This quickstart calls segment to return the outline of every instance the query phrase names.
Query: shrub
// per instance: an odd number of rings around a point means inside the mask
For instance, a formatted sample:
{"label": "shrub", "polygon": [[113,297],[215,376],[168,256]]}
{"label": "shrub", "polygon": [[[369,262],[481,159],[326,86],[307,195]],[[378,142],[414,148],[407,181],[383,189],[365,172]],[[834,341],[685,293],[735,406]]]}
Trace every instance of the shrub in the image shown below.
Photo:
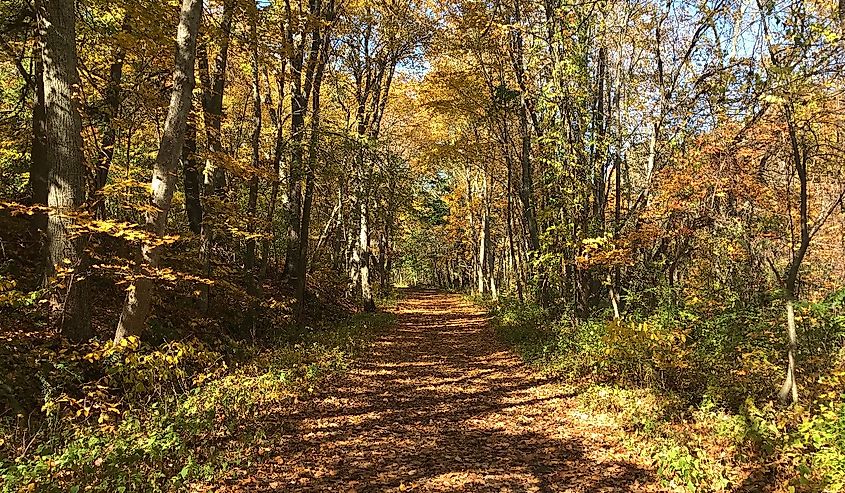
{"label": "shrub", "polygon": [[[719,304],[690,300],[682,306],[666,302],[649,311],[635,312],[620,321],[595,318],[576,322],[568,316],[550,320],[550,312],[531,304],[521,305],[509,300],[494,309],[496,331],[502,339],[516,347],[526,360],[584,389],[578,402],[586,411],[612,416],[626,432],[631,446],[654,460],[665,486],[688,491],[725,491],[743,482],[778,481],[795,491],[830,492],[845,490],[845,343],[845,289],[819,302],[796,304],[796,320],[799,333],[798,367],[804,407],[777,408],[771,401],[783,373],[785,351],[783,309],[778,303],[763,307],[744,306],[736,299]],[[764,478],[745,478],[751,468]]]}

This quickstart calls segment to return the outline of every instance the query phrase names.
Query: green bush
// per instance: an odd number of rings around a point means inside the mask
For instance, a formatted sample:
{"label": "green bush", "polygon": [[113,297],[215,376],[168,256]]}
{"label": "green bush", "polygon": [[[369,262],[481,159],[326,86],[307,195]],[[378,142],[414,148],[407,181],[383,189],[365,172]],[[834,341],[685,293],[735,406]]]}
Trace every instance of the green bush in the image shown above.
{"label": "green bush", "polygon": [[779,408],[771,402],[785,370],[785,312],[777,300],[765,306],[750,306],[732,298],[718,304],[694,299],[682,303],[658,290],[635,298],[629,307],[645,307],[617,321],[599,317],[578,321],[567,314],[557,319],[541,307],[505,300],[493,309],[495,327],[501,339],[515,347],[529,363],[583,389],[579,403],[588,413],[614,416],[633,447],[655,461],[661,481],[668,487],[689,491],[726,491],[743,481],[742,473],[753,467],[765,476],[787,483],[795,491],[832,492],[845,490],[845,342],[845,290],[834,293],[820,302],[796,304],[796,321],[799,334],[798,369],[804,407]]}
{"label": "green bush", "polygon": [[801,469],[808,483],[816,483],[823,486],[824,491],[840,491],[845,490],[845,404],[840,402],[822,406],[818,413],[814,415],[799,425],[797,432],[799,439],[802,443],[806,442],[806,448],[810,450],[810,454],[802,456]]}

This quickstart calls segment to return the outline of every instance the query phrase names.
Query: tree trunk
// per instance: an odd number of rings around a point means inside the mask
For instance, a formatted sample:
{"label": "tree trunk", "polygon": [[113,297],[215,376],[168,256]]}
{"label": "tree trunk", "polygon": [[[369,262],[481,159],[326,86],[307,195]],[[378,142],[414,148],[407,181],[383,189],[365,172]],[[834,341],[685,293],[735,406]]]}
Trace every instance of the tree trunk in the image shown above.
{"label": "tree trunk", "polygon": [[[33,54],[35,90],[36,98],[34,102],[32,118],[33,133],[30,174],[29,180],[32,197],[32,205],[46,207],[48,198],[48,178],[51,161],[47,153],[47,136],[44,79],[44,69],[42,55],[44,39],[39,31],[38,38],[38,47]],[[47,225],[47,214],[42,211],[37,211],[33,216],[33,229],[39,239],[46,233]]]}
{"label": "tree trunk", "polygon": [[348,236],[344,239],[346,243],[347,262],[346,269],[350,279],[348,295],[355,298],[360,292],[360,278],[361,270],[360,265],[361,261],[359,248],[360,224],[360,201],[356,200],[352,208],[353,213],[350,219],[355,222],[349,226],[346,232]]}
{"label": "tree trunk", "polygon": [[[315,61],[320,47],[318,40],[318,25],[312,34],[308,62],[305,66],[305,54],[306,32],[299,33],[302,37],[299,43],[295,42],[292,29],[288,30],[288,44],[290,48],[291,86],[290,102],[291,106],[291,129],[290,146],[291,156],[289,164],[288,183],[289,198],[286,209],[288,236],[284,268],[285,277],[296,287],[299,274],[297,270],[299,262],[302,203],[303,197],[303,143],[305,135],[305,118],[314,66],[311,60]],[[319,16],[320,4],[319,0],[310,0],[309,5],[311,16]],[[289,2],[286,2],[285,7],[288,18],[292,23],[293,15]]]}
{"label": "tree trunk", "polygon": [[248,237],[246,241],[244,258],[246,270],[249,272],[254,268],[256,259],[256,242],[253,236],[255,229],[255,223],[256,217],[259,182],[257,174],[251,177],[249,181],[248,201],[247,210],[248,223],[247,228]]}
{"label": "tree trunk", "polygon": [[533,190],[533,169],[531,155],[531,137],[529,133],[527,113],[524,108],[520,110],[520,131],[522,142],[522,149],[520,154],[522,179],[520,193],[524,218],[528,229],[528,244],[530,252],[536,252],[539,248],[539,236],[538,229],[534,207]]}
{"label": "tree trunk", "polygon": [[[311,212],[314,191],[315,179],[314,173],[315,159],[309,155],[308,163],[306,171],[305,186],[299,241],[298,263],[296,271],[299,275],[296,280],[296,294],[298,305],[297,319],[301,322],[304,320],[305,310],[305,300],[307,284],[308,252],[310,228]],[[315,113],[312,117],[312,135],[310,139],[312,142],[309,153],[316,153],[317,130],[318,123],[313,123],[318,115]],[[315,100],[320,99],[315,93]]]}
{"label": "tree trunk", "polygon": [[253,176],[249,180],[249,194],[247,211],[248,221],[247,229],[249,236],[246,242],[245,265],[248,276],[253,277],[253,271],[255,264],[256,240],[252,236],[255,230],[255,225],[259,182],[257,173],[261,166],[260,157],[262,122],[262,104],[260,88],[260,75],[258,45],[258,35],[257,31],[258,17],[257,7],[253,6],[251,13],[253,17],[251,24],[253,46],[252,51],[252,87],[253,109],[253,130],[251,138]]}
{"label": "tree trunk", "polygon": [[197,155],[197,132],[195,115],[191,112],[188,117],[185,140],[182,151],[182,159],[184,171],[184,182],[185,204],[186,213],[190,230],[195,234],[200,235],[202,231],[203,209],[202,211],[200,172],[201,164]]}
{"label": "tree trunk", "polygon": [[[103,112],[103,135],[101,145],[101,152],[98,161],[91,195],[96,202],[95,215],[101,219],[105,218],[105,197],[99,196],[101,191],[106,185],[111,164],[113,160],[117,138],[116,120],[120,111],[121,99],[121,88],[123,77],[123,69],[125,57],[125,50],[118,44],[114,51],[114,59],[110,66],[108,84],[105,90],[105,108]],[[132,20],[130,15],[126,14],[121,27],[123,32],[129,32]]]}
{"label": "tree trunk", "polygon": [[[521,142],[521,148],[520,157],[522,176],[520,195],[525,223],[528,229],[528,242],[529,252],[536,252],[539,248],[539,235],[534,204],[533,173],[533,165],[531,155],[531,143],[532,135],[529,124],[529,95],[527,91],[525,82],[524,53],[524,44],[522,31],[519,27],[511,30],[511,60],[513,68],[520,90],[519,126]],[[519,0],[514,0],[514,23],[517,27],[521,24],[521,12]]]}
{"label": "tree trunk", "polygon": [[479,228],[480,234],[478,256],[478,287],[479,295],[483,296],[488,293],[490,285],[489,280],[491,276],[489,261],[491,257],[489,252],[490,248],[490,215],[488,182],[486,172],[484,172],[481,194],[482,198],[481,222]]}
{"label": "tree trunk", "polygon": [[49,166],[47,185],[48,222],[47,227],[47,279],[58,278],[58,283],[52,291],[50,301],[50,319],[68,339],[80,341],[91,337],[90,314],[86,277],[85,237],[72,231],[86,200],[86,173],[82,145],[81,122],[76,91],[80,84],[77,68],[77,51],[75,37],[75,5],[73,0],[42,0],[36,3],[43,68],[44,110],[46,146],[43,150],[45,159]]}
{"label": "tree trunk", "polygon": [[[271,108],[270,112],[276,133],[276,141],[274,150],[273,167],[274,172],[270,199],[268,207],[266,236],[262,242],[262,252],[261,277],[266,275],[269,262],[270,243],[275,241],[275,230],[274,223],[281,181],[282,162],[284,151],[284,138],[282,122],[282,116],[284,97],[284,79],[277,80],[277,88],[279,100],[275,111]],[[277,77],[284,77],[285,65],[284,61]],[[267,100],[272,107],[271,93],[268,86]]]}
{"label": "tree trunk", "polygon": [[392,291],[394,283],[393,276],[393,256],[390,249],[392,248],[391,238],[390,233],[390,229],[386,238],[385,247],[386,251],[385,274],[382,290],[383,292],[388,293]]}
{"label": "tree trunk", "polygon": [[800,241],[797,250],[793,250],[792,258],[784,281],[785,301],[787,313],[787,339],[788,343],[787,358],[787,369],[783,384],[778,395],[780,402],[785,404],[791,399],[793,404],[798,402],[798,386],[796,376],[796,363],[797,335],[794,312],[794,303],[796,299],[796,287],[801,266],[809,248],[811,239],[809,220],[809,199],[806,148],[799,143],[798,131],[794,123],[791,107],[785,105],[784,110],[787,117],[787,126],[792,151],[793,165],[799,180],[799,215]]}
{"label": "tree trunk", "polygon": [[223,151],[221,134],[223,114],[223,102],[228,62],[228,51],[229,47],[236,0],[224,0],[222,18],[220,26],[221,36],[219,42],[217,55],[215,59],[213,75],[209,74],[207,54],[204,46],[200,47],[201,78],[203,87],[203,105],[206,128],[209,157],[204,171],[205,177],[205,195],[209,196],[222,186],[223,178],[223,169],[219,165],[219,156]]}
{"label": "tree trunk", "polygon": [[[298,318],[300,322],[304,321],[306,302],[305,298],[307,285],[308,259],[308,251],[310,231],[311,213],[315,183],[315,169],[317,162],[317,158],[320,128],[320,93],[324,71],[328,56],[329,36],[318,29],[313,32],[314,43],[320,45],[320,54],[314,74],[311,102],[312,106],[311,124],[302,213],[299,241],[298,264],[296,271],[300,274],[297,280],[296,291],[298,303]],[[333,14],[333,0],[330,0],[328,7],[327,20],[332,20]]]}
{"label": "tree trunk", "polygon": [[380,237],[380,243],[379,250],[381,271],[380,284],[380,293],[387,293],[390,291],[392,284],[391,276],[392,272],[391,237],[393,228],[393,222],[392,211],[395,209],[391,206],[388,210],[389,217],[385,220],[384,229]]}
{"label": "tree trunk", "polygon": [[368,198],[366,190],[361,192],[363,196],[360,204],[359,227],[359,231],[357,247],[359,262],[358,268],[361,287],[361,297],[362,307],[365,312],[374,312],[376,308],[372,292],[369,273],[370,259],[368,219]]}
{"label": "tree trunk", "polygon": [[[187,116],[191,106],[191,98],[194,85],[194,67],[198,26],[202,10],[202,0],[182,0],[180,18],[176,39],[177,43],[172,94],[151,181],[152,195],[152,207],[146,217],[146,228],[157,237],[164,233],[178,172],[178,163],[184,142]],[[114,338],[118,342],[128,336],[139,336],[148,316],[152,300],[153,280],[150,276],[158,266],[161,252],[154,237],[152,242],[141,245],[138,261],[138,276],[129,288]]]}
{"label": "tree trunk", "polygon": [[798,399],[798,387],[795,375],[795,355],[797,348],[797,335],[794,311],[794,303],[792,294],[788,294],[786,301],[787,329],[788,345],[788,361],[786,374],[784,383],[782,385],[778,395],[779,399],[782,403],[786,403],[791,399],[792,403],[797,403]]}
{"label": "tree trunk", "polygon": [[[287,231],[287,246],[284,267],[285,277],[294,282],[298,278],[297,265],[297,258],[300,246],[300,237],[302,197],[302,174],[303,154],[302,150],[304,126],[304,110],[302,100],[299,96],[292,94],[291,99],[292,108],[291,123],[291,156],[288,174],[288,201],[286,205]],[[293,93],[299,92],[299,88],[293,87]]]}
{"label": "tree trunk", "polygon": [[261,165],[260,155],[261,147],[262,115],[262,105],[260,81],[258,23],[258,9],[253,2],[250,6],[252,49],[251,57],[252,72],[253,128],[251,137],[252,159],[251,163],[253,176],[249,179],[249,187],[247,211],[248,222],[247,227],[248,237],[246,241],[244,260],[244,272],[246,279],[247,292],[250,296],[249,305],[244,321],[244,327],[255,335],[255,314],[260,294],[260,288],[255,270],[256,260],[256,240],[253,235],[255,231],[255,223],[257,219],[257,207],[259,182],[258,171]]}
{"label": "tree trunk", "polygon": [[[621,174],[622,160],[618,154],[616,156],[616,163],[614,172],[615,186],[614,225],[614,240],[618,241],[619,236],[621,229]],[[614,267],[613,277],[610,281],[610,294],[615,316],[618,320],[621,316],[621,298],[620,293],[621,285],[621,270],[618,265]]]}
{"label": "tree trunk", "polygon": [[[519,302],[522,303],[524,299],[521,270],[519,267],[519,261],[515,247],[513,227],[513,200],[512,185],[513,177],[512,160],[507,157],[507,199],[506,224],[508,239],[509,256],[511,261],[511,271],[516,283],[517,293]],[[510,156],[509,152],[506,156]]]}
{"label": "tree trunk", "polygon": [[352,265],[355,272],[350,277],[360,285],[361,304],[364,311],[368,312],[375,311],[375,307],[369,273],[370,261],[370,247],[368,210],[370,198],[369,185],[373,167],[368,151],[362,142],[368,137],[365,112],[365,101],[359,97],[357,115],[357,126],[358,136],[362,141],[358,146],[356,158],[357,162],[356,205],[355,209],[358,213],[356,233],[353,243],[353,260]]}
{"label": "tree trunk", "polygon": [[[224,179],[223,169],[219,165],[220,155],[223,151],[221,134],[223,115],[223,102],[228,62],[228,51],[236,2],[235,0],[224,0],[222,18],[220,26],[221,36],[214,65],[214,74],[210,73],[207,51],[204,44],[197,47],[197,54],[199,58],[200,76],[202,88],[202,102],[205,125],[208,156],[202,171],[203,179],[202,196],[206,199],[201,202],[202,211],[201,246],[200,256],[204,266],[204,273],[207,278],[211,278],[212,246],[214,234],[212,222],[209,218],[209,198],[215,195],[220,197]],[[200,301],[206,311],[209,307],[210,285],[204,284],[200,290]]]}

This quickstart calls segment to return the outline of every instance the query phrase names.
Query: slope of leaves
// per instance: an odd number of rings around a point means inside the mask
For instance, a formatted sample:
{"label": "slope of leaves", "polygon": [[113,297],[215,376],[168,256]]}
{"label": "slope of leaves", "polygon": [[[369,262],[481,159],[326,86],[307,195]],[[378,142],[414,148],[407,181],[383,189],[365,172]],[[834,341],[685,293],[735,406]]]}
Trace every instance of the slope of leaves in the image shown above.
{"label": "slope of leaves", "polygon": [[[133,339],[118,346],[93,344],[90,352],[66,351],[48,358],[69,371],[78,371],[92,365],[100,366],[107,376],[84,386],[84,397],[77,399],[66,394],[48,397],[42,409],[48,416],[43,429],[31,438],[38,444],[19,451],[19,456],[3,458],[0,474],[4,479],[4,491],[32,490],[111,491],[166,491],[197,478],[209,479],[249,459],[253,442],[260,439],[243,428],[262,407],[279,406],[311,393],[322,380],[345,369],[374,333],[391,321],[389,315],[361,316],[318,331],[293,332],[266,348],[228,340],[216,350],[195,339],[154,346],[140,345]],[[236,357],[222,351],[223,346],[241,354]]]}

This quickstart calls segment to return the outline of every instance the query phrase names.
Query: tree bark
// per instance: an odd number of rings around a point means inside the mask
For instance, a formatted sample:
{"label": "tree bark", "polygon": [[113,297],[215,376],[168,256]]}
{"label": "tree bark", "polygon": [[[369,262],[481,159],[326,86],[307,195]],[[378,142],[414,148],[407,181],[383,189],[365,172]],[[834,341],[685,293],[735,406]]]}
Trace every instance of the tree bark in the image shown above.
{"label": "tree bark", "polygon": [[[103,135],[101,145],[101,152],[97,163],[91,195],[96,202],[95,213],[97,217],[101,219],[105,218],[105,197],[100,197],[100,192],[106,185],[110,168],[113,161],[117,139],[116,120],[120,111],[124,62],[126,54],[124,48],[118,44],[114,50],[114,58],[110,66],[108,83],[105,92],[105,105],[102,115]],[[128,33],[131,28],[132,17],[127,13],[124,18],[121,30]]]}
{"label": "tree bark", "polygon": [[513,164],[509,152],[505,149],[506,162],[507,168],[507,194],[506,223],[511,272],[516,284],[517,293],[519,302],[522,303],[524,299],[521,270],[517,253],[515,247],[513,225],[513,184]]}
{"label": "tree bark", "polygon": [[[221,35],[214,63],[214,73],[210,71],[206,47],[202,43],[196,48],[199,59],[200,77],[202,88],[202,102],[206,133],[208,156],[202,171],[203,180],[201,208],[202,219],[200,256],[203,263],[206,277],[211,278],[212,248],[214,234],[212,222],[209,218],[209,199],[213,196],[220,196],[225,178],[223,169],[219,164],[220,156],[223,152],[221,134],[223,115],[223,102],[228,62],[228,53],[236,0],[224,0],[222,18],[220,27]],[[210,285],[204,284],[200,290],[201,303],[207,312],[209,307]],[[197,181],[201,170],[197,170]]]}
{"label": "tree bark", "polygon": [[81,121],[76,93],[80,84],[77,68],[77,55],[75,25],[75,5],[73,0],[41,0],[36,3],[43,73],[45,140],[44,157],[49,166],[47,185],[47,204],[49,208],[47,228],[47,279],[58,278],[59,282],[52,291],[50,301],[50,318],[64,336],[77,341],[88,339],[92,335],[90,323],[90,310],[86,277],[85,237],[72,231],[73,226],[78,223],[86,200],[86,173],[82,146]]}
{"label": "tree bark", "polygon": [[223,179],[223,170],[219,163],[219,156],[223,151],[221,134],[223,115],[223,100],[226,81],[230,40],[236,0],[224,0],[222,18],[220,27],[221,33],[218,48],[218,52],[215,58],[213,74],[209,74],[207,53],[204,46],[200,46],[201,79],[203,87],[203,105],[206,128],[209,157],[206,162],[206,167],[204,171],[204,195],[209,196],[216,192],[222,185]]}
{"label": "tree bark", "polygon": [[798,249],[792,251],[792,258],[784,280],[785,301],[787,316],[787,367],[785,377],[778,396],[781,403],[786,404],[791,399],[792,403],[798,403],[798,386],[795,373],[796,369],[797,333],[795,322],[794,307],[796,288],[801,265],[809,249],[811,238],[809,219],[809,199],[806,149],[799,143],[796,126],[793,120],[793,114],[790,107],[785,106],[784,110],[786,114],[788,131],[792,153],[793,165],[799,180],[799,218],[800,238]]}
{"label": "tree bark", "polygon": [[[35,98],[32,117],[33,135],[31,157],[30,175],[29,179],[32,198],[32,205],[46,207],[48,198],[48,177],[50,169],[50,159],[47,154],[47,136],[44,79],[44,69],[42,55],[44,41],[38,33],[38,47],[33,54],[35,89]],[[37,211],[33,216],[33,230],[40,237],[46,233],[47,223],[47,214],[42,211]]]}
{"label": "tree bark", "polygon": [[260,154],[262,123],[262,105],[260,85],[260,75],[257,24],[258,26],[258,15],[257,8],[253,5],[251,9],[252,19],[251,26],[253,46],[252,51],[252,82],[253,116],[253,130],[251,138],[253,176],[249,179],[249,194],[247,211],[248,221],[247,229],[250,235],[246,241],[245,266],[248,274],[255,283],[253,270],[255,265],[256,241],[252,234],[255,230],[259,181],[257,172],[261,165]]}
{"label": "tree bark", "polygon": [[[531,155],[531,142],[532,136],[529,119],[529,98],[524,80],[525,76],[524,59],[524,43],[521,28],[514,28],[511,34],[512,65],[520,90],[519,126],[521,142],[520,158],[522,175],[520,194],[524,219],[528,230],[528,245],[530,253],[539,250],[539,234],[534,203],[533,166]],[[519,0],[514,1],[514,22],[518,27],[521,23],[521,10]]]}
{"label": "tree bark", "polygon": [[787,368],[784,382],[781,387],[778,396],[781,403],[785,403],[790,402],[797,403],[798,399],[798,387],[795,375],[796,364],[795,359],[795,355],[797,348],[797,334],[794,311],[794,304],[793,297],[790,293],[785,300],[787,321],[787,337],[788,341],[787,362]]}
{"label": "tree bark", "polygon": [[151,181],[152,195],[152,207],[146,218],[146,227],[155,237],[142,245],[138,257],[137,276],[129,288],[114,338],[116,343],[128,336],[139,336],[147,319],[152,301],[153,284],[152,273],[158,266],[161,252],[156,238],[164,233],[178,172],[178,164],[184,142],[187,116],[191,106],[191,98],[194,85],[194,67],[198,28],[203,4],[202,0],[182,0],[179,25],[177,31],[175,65],[171,98]]}
{"label": "tree bark", "polygon": [[269,255],[271,242],[275,241],[275,232],[274,223],[281,181],[282,160],[284,153],[284,136],[282,122],[282,116],[284,97],[284,75],[286,63],[282,62],[281,69],[278,74],[277,87],[279,100],[276,109],[272,108],[272,101],[271,92],[268,86],[267,98],[273,123],[275,127],[276,139],[273,162],[274,177],[272,182],[270,199],[268,207],[266,235],[262,242],[262,252],[261,277],[266,275],[269,262]]}
{"label": "tree bark", "polygon": [[261,165],[260,157],[262,122],[262,105],[260,81],[258,24],[259,20],[257,5],[250,3],[252,50],[251,56],[252,74],[253,130],[251,137],[252,159],[252,176],[249,181],[249,187],[247,211],[248,222],[247,227],[248,239],[247,237],[244,259],[244,273],[246,278],[247,292],[251,298],[249,302],[249,307],[244,322],[245,328],[255,334],[255,317],[260,289],[255,270],[256,260],[256,240],[253,235],[255,231],[255,223],[257,219],[257,208],[259,181],[258,171]]}
{"label": "tree bark", "polygon": [[[301,323],[304,319],[306,303],[305,299],[307,284],[308,260],[308,250],[310,231],[311,212],[315,183],[315,169],[317,162],[317,157],[320,127],[320,94],[325,66],[328,58],[329,34],[323,32],[318,28],[313,32],[314,44],[319,46],[320,54],[314,72],[311,102],[312,106],[311,125],[309,141],[308,159],[306,171],[301,224],[299,238],[298,266],[296,270],[299,275],[297,280],[296,291],[298,306],[298,318]],[[326,21],[332,21],[334,1],[330,0],[327,9]],[[316,10],[321,10],[320,0],[316,0]]]}
{"label": "tree bark", "polygon": [[[288,28],[287,35],[288,46],[291,51],[290,61],[291,73],[291,92],[290,96],[291,112],[291,131],[290,144],[291,158],[289,163],[288,184],[288,201],[286,205],[287,227],[287,241],[284,268],[285,277],[296,286],[300,272],[297,272],[299,261],[303,184],[303,167],[304,163],[303,143],[305,135],[305,118],[310,90],[312,72],[320,46],[316,40],[317,34],[313,32],[309,51],[308,64],[305,63],[305,54],[306,32],[300,32],[302,41],[296,44],[292,30]],[[310,13],[313,17],[319,15],[320,1],[312,0],[309,3]],[[289,0],[284,3],[290,25],[294,16]],[[320,27],[314,27],[316,31]]]}
{"label": "tree bark", "polygon": [[489,259],[490,261],[490,227],[489,186],[486,171],[483,171],[482,193],[482,202],[481,219],[479,227],[480,234],[478,256],[478,289],[479,295],[483,296],[489,292],[490,285],[489,280],[491,276]]}
{"label": "tree bark", "polygon": [[197,235],[202,233],[203,210],[201,200],[201,192],[202,184],[200,180],[200,174],[201,164],[197,155],[197,132],[195,116],[192,112],[188,117],[185,140],[182,151],[182,159],[184,171],[184,182],[185,204],[186,213],[190,231]]}
{"label": "tree bark", "polygon": [[[357,249],[359,261],[358,267],[361,290],[362,306],[365,312],[374,312],[376,308],[372,292],[369,269],[370,263],[369,233],[368,224],[368,196],[364,195],[364,199],[360,203],[358,238]],[[363,194],[366,194],[364,190]]]}

